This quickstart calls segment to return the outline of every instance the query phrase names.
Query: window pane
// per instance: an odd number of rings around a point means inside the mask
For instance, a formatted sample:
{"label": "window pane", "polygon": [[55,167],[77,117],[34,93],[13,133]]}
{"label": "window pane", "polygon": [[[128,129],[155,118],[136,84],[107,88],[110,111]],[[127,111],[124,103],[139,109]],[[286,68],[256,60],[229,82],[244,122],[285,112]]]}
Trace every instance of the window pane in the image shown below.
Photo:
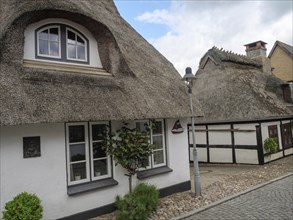
{"label": "window pane", "polygon": [[101,143],[95,142],[97,143],[93,143],[93,157],[96,158],[101,158],[106,157],[106,152],[103,148],[102,150]]}
{"label": "window pane", "polygon": [[39,33],[39,39],[49,40],[48,39],[48,29],[44,30],[43,31]]}
{"label": "window pane", "polygon": [[104,124],[94,124],[96,125],[92,125],[92,140],[96,141],[97,140],[102,140],[103,138],[103,132],[106,131],[106,125]]}
{"label": "window pane", "polygon": [[51,28],[50,31],[50,41],[58,41],[59,37],[59,33],[58,28]]}
{"label": "window pane", "polygon": [[149,159],[144,160],[142,164],[142,167],[148,167],[150,164],[150,159],[148,158]]}
{"label": "window pane", "polygon": [[77,43],[80,45],[85,45],[85,44],[84,40],[77,35]]}
{"label": "window pane", "polygon": [[86,164],[84,161],[83,163],[71,164],[71,170],[70,174],[71,178],[71,181],[75,181],[83,179],[87,178],[86,177]]}
{"label": "window pane", "polygon": [[146,132],[147,130],[147,126],[148,126],[147,122],[136,122],[136,129],[141,132]]}
{"label": "window pane", "polygon": [[68,146],[70,147],[70,161],[73,162],[85,160],[85,144],[74,144],[76,145],[72,145]]}
{"label": "window pane", "polygon": [[82,46],[77,45],[77,58],[80,59],[85,60],[85,48],[86,47]]}
{"label": "window pane", "polygon": [[154,155],[154,164],[156,165],[164,163],[164,158],[163,151],[159,150],[161,151],[158,151],[154,152],[153,157]]}
{"label": "window pane", "polygon": [[48,45],[48,41],[46,40],[39,40],[39,54],[45,55],[49,55]]}
{"label": "window pane", "polygon": [[74,58],[75,60],[76,56],[76,46],[74,45],[67,44],[69,45],[67,45],[68,49],[68,58]]}
{"label": "window pane", "polygon": [[154,127],[153,130],[153,134],[162,134],[162,122],[160,121],[157,121],[153,122]]}
{"label": "window pane", "polygon": [[50,42],[50,55],[53,56],[59,56],[59,43],[57,42]]}
{"label": "window pane", "polygon": [[84,125],[77,125],[75,126],[70,126],[69,129],[69,141],[70,143],[83,142],[85,141],[85,130]]}
{"label": "window pane", "polygon": [[155,145],[155,149],[162,149],[163,147],[163,140],[162,136],[154,136],[153,139],[153,144]]}
{"label": "window pane", "polygon": [[103,159],[105,160],[98,160],[94,161],[94,175],[95,177],[103,175],[107,175],[108,174],[107,163],[107,159]]}
{"label": "window pane", "polygon": [[67,43],[74,44],[75,44],[75,33],[74,33],[70,31],[66,32],[68,33],[67,36]]}

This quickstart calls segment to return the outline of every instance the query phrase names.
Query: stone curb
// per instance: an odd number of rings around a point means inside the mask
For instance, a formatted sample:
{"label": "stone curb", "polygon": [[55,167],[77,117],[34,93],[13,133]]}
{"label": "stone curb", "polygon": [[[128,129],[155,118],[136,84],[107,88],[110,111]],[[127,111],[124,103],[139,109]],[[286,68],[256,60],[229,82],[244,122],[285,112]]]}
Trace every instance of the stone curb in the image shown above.
{"label": "stone curb", "polygon": [[228,201],[238,197],[244,194],[246,194],[250,192],[265,186],[272,183],[290,176],[293,176],[293,173],[290,173],[283,176],[276,178],[264,183],[262,183],[247,189],[243,191],[227,197],[225,198],[210,204],[194,210],[182,215],[171,219],[172,220],[179,220],[184,219],[193,215],[211,208],[220,204]]}

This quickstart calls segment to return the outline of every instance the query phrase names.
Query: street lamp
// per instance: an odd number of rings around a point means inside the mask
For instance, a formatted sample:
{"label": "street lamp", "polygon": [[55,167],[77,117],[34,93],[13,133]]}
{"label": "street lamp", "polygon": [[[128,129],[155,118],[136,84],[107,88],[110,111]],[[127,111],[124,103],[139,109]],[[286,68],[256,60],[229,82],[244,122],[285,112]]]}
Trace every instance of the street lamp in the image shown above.
{"label": "street lamp", "polygon": [[182,80],[186,82],[188,89],[190,106],[192,125],[192,130],[193,150],[193,156],[194,174],[194,178],[195,192],[195,196],[200,196],[201,194],[201,188],[199,171],[198,158],[198,156],[196,146],[195,137],[194,118],[193,108],[192,99],[192,92],[193,82],[196,78],[195,75],[192,74],[192,70],[190,67],[186,67],[186,72],[182,79]]}

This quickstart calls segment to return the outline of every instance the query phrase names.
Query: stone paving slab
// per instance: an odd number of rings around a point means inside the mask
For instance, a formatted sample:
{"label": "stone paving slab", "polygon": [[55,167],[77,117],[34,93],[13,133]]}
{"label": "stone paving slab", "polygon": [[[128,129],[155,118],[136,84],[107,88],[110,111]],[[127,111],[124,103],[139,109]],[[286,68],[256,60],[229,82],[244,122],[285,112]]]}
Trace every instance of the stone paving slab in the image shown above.
{"label": "stone paving slab", "polygon": [[210,205],[201,209],[174,219],[197,220],[267,220],[293,220],[293,175],[291,174],[284,177],[279,178],[252,188],[246,191],[234,196]]}
{"label": "stone paving slab", "polygon": [[[201,163],[200,165],[199,163],[200,177],[201,184],[202,190],[203,190],[210,185],[218,181],[223,181],[227,176],[228,175],[233,175],[238,174],[242,172],[249,171],[259,167],[261,165],[253,165],[233,164],[211,164]],[[190,166],[190,172],[191,180],[195,179],[194,178],[194,174],[193,163],[191,163]],[[194,185],[193,181],[191,182],[192,192],[194,192]]]}

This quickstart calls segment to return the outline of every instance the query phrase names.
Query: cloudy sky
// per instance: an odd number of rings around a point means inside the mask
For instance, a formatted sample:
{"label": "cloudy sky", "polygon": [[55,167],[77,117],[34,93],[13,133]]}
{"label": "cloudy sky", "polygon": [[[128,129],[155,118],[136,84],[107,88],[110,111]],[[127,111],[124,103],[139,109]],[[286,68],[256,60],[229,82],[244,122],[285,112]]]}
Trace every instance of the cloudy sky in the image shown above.
{"label": "cloudy sky", "polygon": [[198,67],[199,61],[206,51],[214,46],[240,54],[245,54],[245,49],[243,45],[249,43],[261,40],[267,43],[267,56],[277,39],[278,40],[293,46],[293,0],[280,0],[276,1],[272,0],[211,0],[115,0],[115,3],[122,17],[129,23],[148,41],[168,59],[172,62],[181,75],[184,75],[185,68],[189,66],[193,68],[194,73]]}

